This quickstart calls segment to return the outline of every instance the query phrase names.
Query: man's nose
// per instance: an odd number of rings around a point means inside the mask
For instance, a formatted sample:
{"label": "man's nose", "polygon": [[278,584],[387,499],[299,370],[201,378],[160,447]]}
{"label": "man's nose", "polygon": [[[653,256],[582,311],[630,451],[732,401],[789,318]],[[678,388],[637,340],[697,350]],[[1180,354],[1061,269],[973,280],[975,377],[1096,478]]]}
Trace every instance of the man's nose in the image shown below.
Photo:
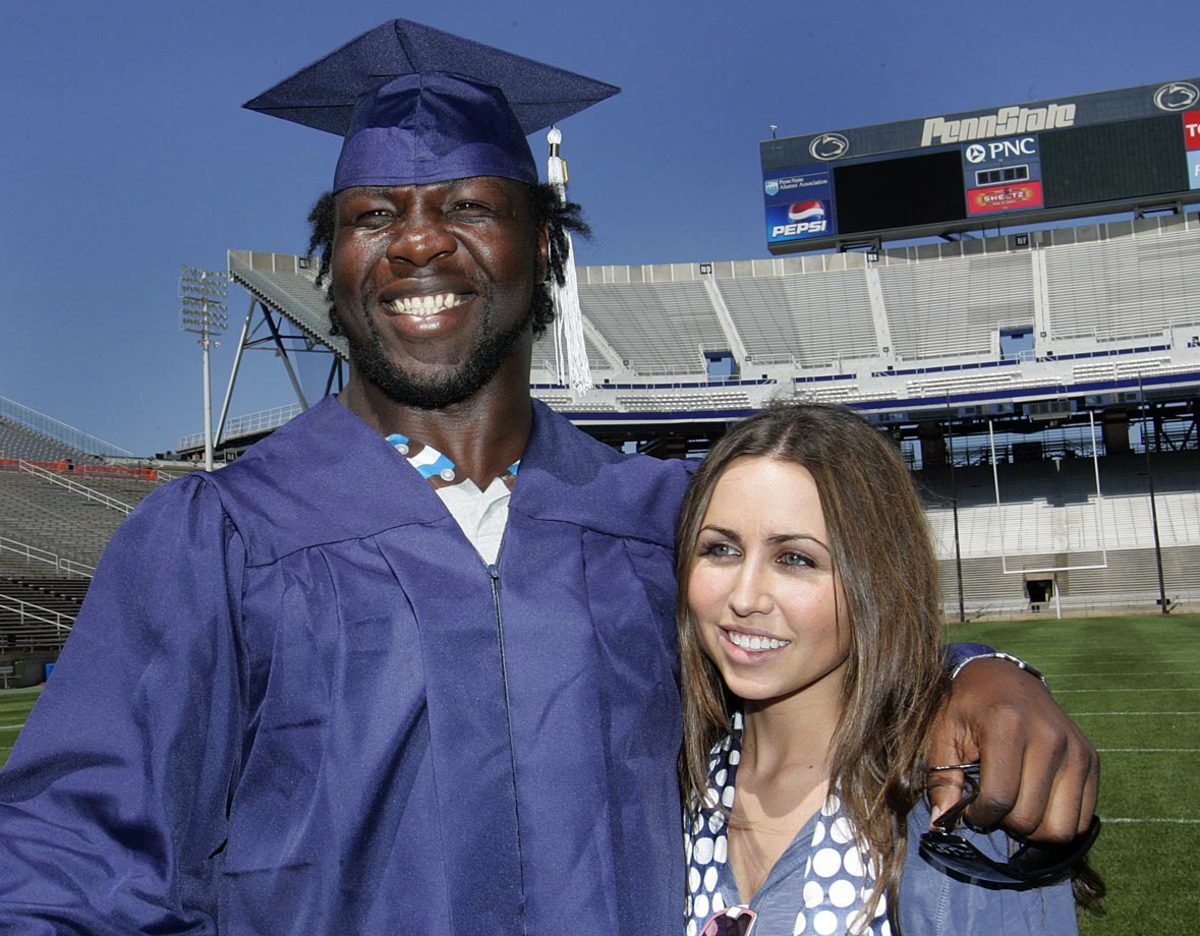
{"label": "man's nose", "polygon": [[393,228],[393,236],[388,246],[387,255],[389,261],[395,263],[408,263],[414,266],[423,267],[439,256],[455,252],[456,241],[447,228],[447,222],[440,212],[428,211],[416,211],[397,221]]}

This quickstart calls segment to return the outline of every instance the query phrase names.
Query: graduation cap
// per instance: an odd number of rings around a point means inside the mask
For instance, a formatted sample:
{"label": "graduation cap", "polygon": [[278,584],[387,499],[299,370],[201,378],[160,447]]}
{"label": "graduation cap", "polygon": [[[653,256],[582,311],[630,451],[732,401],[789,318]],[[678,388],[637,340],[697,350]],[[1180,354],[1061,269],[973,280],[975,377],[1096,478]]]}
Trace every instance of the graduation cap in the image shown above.
{"label": "graduation cap", "polygon": [[335,174],[334,192],[353,186],[422,184],[483,175],[498,176],[532,184],[538,181],[536,166],[525,137],[617,93],[619,88],[410,21],[397,19],[370,30],[246,103],[244,107],[345,137]]}

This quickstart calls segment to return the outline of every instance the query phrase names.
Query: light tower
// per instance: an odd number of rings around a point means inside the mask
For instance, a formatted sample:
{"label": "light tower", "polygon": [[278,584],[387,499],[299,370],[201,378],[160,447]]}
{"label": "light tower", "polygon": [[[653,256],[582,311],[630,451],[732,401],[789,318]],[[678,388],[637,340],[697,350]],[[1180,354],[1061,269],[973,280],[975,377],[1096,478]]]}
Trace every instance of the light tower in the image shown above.
{"label": "light tower", "polygon": [[205,453],[205,470],[211,472],[213,467],[212,407],[211,402],[210,347],[220,347],[214,336],[219,336],[227,328],[228,316],[224,300],[227,294],[229,279],[228,273],[182,266],[180,278],[181,330],[200,335],[199,344],[202,349]]}

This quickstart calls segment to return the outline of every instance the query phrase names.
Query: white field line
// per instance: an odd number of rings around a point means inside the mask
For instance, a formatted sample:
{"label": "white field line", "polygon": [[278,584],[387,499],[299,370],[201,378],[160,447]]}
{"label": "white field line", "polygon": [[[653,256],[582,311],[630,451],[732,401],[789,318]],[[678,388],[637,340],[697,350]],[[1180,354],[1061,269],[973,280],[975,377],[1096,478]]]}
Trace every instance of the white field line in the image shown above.
{"label": "white field line", "polygon": [[1190,688],[1131,688],[1109,689],[1102,688],[1092,689],[1053,689],[1055,695],[1074,693],[1125,693],[1136,692],[1140,693],[1149,692],[1200,692],[1200,686]]}
{"label": "white field line", "polygon": [[1090,716],[1190,716],[1200,715],[1200,711],[1099,711],[1095,712],[1073,712],[1069,713],[1072,718]]}
{"label": "white field line", "polygon": [[1096,748],[1099,753],[1200,753],[1200,748]]}
{"label": "white field line", "polygon": [[1194,818],[1141,818],[1111,817],[1103,816],[1101,820],[1104,825],[1113,824],[1200,824],[1200,819]]}
{"label": "white field line", "polygon": [[[1071,662],[1082,659],[1090,665],[1114,664],[1122,664],[1130,661],[1143,662],[1154,662],[1147,659],[1148,654],[1143,652],[1117,655],[1106,655],[1101,659],[1097,659],[1095,653],[1082,653],[1064,652],[1056,653],[1052,651],[1040,652],[1036,650],[1023,649],[1023,658],[1031,662]],[[1180,660],[1171,660],[1177,664]]]}
{"label": "white field line", "polygon": [[1073,672],[1047,673],[1047,678],[1088,677],[1105,677],[1118,676],[1141,677],[1156,677],[1164,675],[1200,675],[1200,671],[1168,671],[1146,672],[1133,672],[1115,671],[1113,672]]}
{"label": "white field line", "polygon": [[0,730],[9,729],[19,729],[24,727],[25,723],[18,724],[14,724],[0,725]]}

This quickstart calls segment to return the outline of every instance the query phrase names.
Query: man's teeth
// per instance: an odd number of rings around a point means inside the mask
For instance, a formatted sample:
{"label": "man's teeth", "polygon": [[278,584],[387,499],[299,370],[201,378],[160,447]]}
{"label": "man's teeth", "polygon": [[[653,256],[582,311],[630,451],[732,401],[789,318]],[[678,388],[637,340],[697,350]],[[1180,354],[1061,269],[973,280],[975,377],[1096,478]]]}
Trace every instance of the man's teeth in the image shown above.
{"label": "man's teeth", "polygon": [[788,645],[790,641],[744,634],[733,631],[726,631],[730,641],[742,649],[756,651],[776,649]]}
{"label": "man's teeth", "polygon": [[446,293],[442,294],[409,297],[393,300],[387,304],[395,314],[401,314],[421,316],[431,315],[443,310],[455,307],[465,302],[467,297],[455,294]]}

